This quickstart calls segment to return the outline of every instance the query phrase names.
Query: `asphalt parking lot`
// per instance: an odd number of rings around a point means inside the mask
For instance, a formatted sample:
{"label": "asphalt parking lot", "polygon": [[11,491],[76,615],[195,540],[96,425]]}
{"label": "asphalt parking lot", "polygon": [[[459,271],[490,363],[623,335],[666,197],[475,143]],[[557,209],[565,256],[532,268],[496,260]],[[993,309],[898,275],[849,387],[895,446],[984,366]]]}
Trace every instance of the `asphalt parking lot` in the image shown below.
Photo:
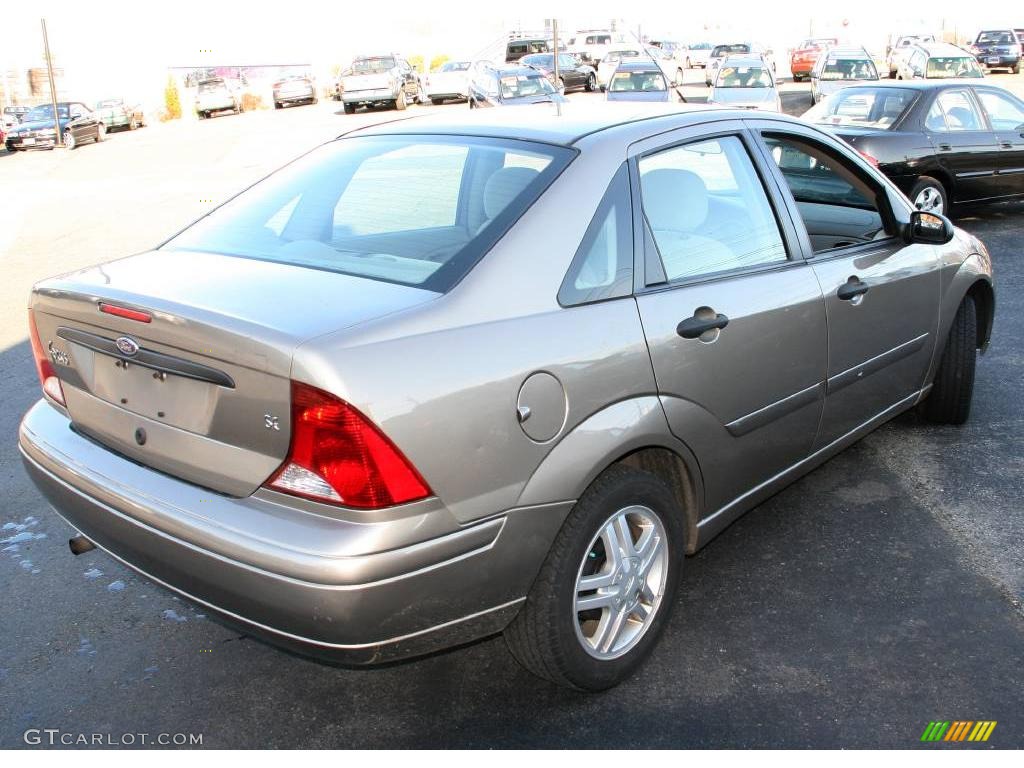
{"label": "asphalt parking lot", "polygon": [[[73,558],[65,545],[71,531],[45,503],[24,474],[16,446],[17,421],[39,394],[26,333],[25,305],[30,285],[39,278],[149,248],[233,193],[301,152],[362,122],[386,119],[395,113],[340,114],[339,103],[315,105],[114,133],[104,143],[67,152],[0,153],[0,265],[0,384],[4,406],[0,416],[0,747],[22,747],[24,730],[54,728],[71,733],[201,733],[206,747],[794,747],[975,748],[968,744],[921,744],[918,738],[931,720],[997,720],[988,748],[1024,748],[1024,516],[1024,413],[1020,401],[1024,372],[1024,203],[960,211],[956,223],[983,238],[993,255],[997,282],[997,316],[990,350],[979,362],[973,414],[966,427],[934,427],[906,414],[752,511],[687,563],[674,617],[655,653],[634,679],[603,695],[576,695],[539,681],[515,665],[499,637],[401,665],[359,670],[331,667],[284,653],[233,632],[97,551]],[[785,83],[785,111],[799,114],[810,105],[806,85]],[[465,104],[414,108],[408,114],[466,109]],[[682,92],[695,102],[707,93],[701,84],[687,84]],[[1024,77],[996,76],[995,81],[1020,92]]]}

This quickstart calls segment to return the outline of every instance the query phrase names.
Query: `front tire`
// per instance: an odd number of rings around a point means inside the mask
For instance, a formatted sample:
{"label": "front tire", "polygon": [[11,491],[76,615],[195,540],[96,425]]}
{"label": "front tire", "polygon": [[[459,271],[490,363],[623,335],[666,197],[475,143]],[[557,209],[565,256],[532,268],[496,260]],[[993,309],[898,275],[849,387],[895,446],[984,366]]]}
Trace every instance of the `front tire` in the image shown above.
{"label": "front tire", "polygon": [[522,609],[505,632],[506,643],[517,660],[531,672],[562,686],[596,692],[617,685],[634,672],[652,650],[669,616],[677,588],[685,544],[683,516],[666,484],[653,474],[616,465],[601,475],[582,495],[559,532]]}
{"label": "front tire", "polygon": [[350,115],[355,113],[357,108],[355,104],[349,103],[345,103],[343,106],[345,114]]}
{"label": "front tire", "polygon": [[395,101],[395,108],[400,111],[406,110],[407,106],[407,96],[403,88],[399,93]]}
{"label": "front tire", "polygon": [[977,358],[977,313],[974,298],[968,294],[960,305],[947,338],[941,361],[931,391],[923,404],[924,416],[931,421],[944,424],[961,425],[966,422],[970,414]]}
{"label": "front tire", "polygon": [[912,189],[909,197],[916,209],[927,212],[948,215],[950,208],[947,193],[942,183],[932,177],[921,176]]}
{"label": "front tire", "polygon": [[75,149],[77,145],[74,135],[69,129],[64,132],[63,139],[64,146],[67,150],[71,151]]}
{"label": "front tire", "polygon": [[592,72],[588,77],[585,88],[586,92],[593,92],[597,89],[596,77]]}
{"label": "front tire", "polygon": [[94,141],[97,143],[104,141],[106,133],[106,127],[104,123],[99,123],[97,126],[97,130],[96,135]]}

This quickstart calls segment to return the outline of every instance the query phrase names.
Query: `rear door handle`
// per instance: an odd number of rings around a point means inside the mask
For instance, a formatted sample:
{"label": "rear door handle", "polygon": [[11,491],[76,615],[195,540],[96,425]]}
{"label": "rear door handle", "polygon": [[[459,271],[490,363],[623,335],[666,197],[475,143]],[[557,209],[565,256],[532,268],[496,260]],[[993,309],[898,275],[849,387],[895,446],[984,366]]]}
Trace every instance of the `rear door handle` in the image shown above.
{"label": "rear door handle", "polygon": [[849,301],[868,292],[870,286],[855,276],[852,277],[837,290],[837,297],[843,301]]}
{"label": "rear door handle", "polygon": [[1013,146],[1012,142],[1007,141],[1003,141],[1002,143],[1001,141],[1001,148],[1006,149],[1011,149],[1014,147]]}
{"label": "rear door handle", "polygon": [[938,147],[940,151],[951,151],[952,148],[950,144],[946,143],[939,143]]}
{"label": "rear door handle", "polygon": [[719,313],[713,317],[707,318],[702,318],[695,315],[680,322],[677,326],[677,334],[683,338],[692,339],[698,338],[708,331],[725,329],[729,322],[729,317]]}

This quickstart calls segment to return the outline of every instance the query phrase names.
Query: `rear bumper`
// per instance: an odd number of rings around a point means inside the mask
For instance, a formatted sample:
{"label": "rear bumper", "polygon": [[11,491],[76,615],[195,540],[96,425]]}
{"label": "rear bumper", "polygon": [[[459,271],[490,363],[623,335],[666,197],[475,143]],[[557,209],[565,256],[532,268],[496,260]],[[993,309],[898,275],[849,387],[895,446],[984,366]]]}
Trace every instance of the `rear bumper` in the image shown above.
{"label": "rear bumper", "polygon": [[293,505],[287,496],[262,491],[244,499],[218,495],[131,462],[73,431],[66,415],[42,400],[25,415],[18,435],[26,471],[58,513],[97,545],[143,575],[204,606],[255,635],[305,653],[356,664],[382,662],[462,643],[499,631],[515,616],[572,502],[517,509],[462,527],[436,498],[355,520],[319,514]]}
{"label": "rear bumper", "polygon": [[342,100],[346,103],[367,104],[388,101],[395,101],[398,97],[398,92],[390,89],[369,89],[371,90],[351,91],[344,91],[342,94]]}
{"label": "rear bumper", "polygon": [[304,101],[313,101],[316,97],[315,91],[307,91],[306,92],[296,93],[282,93],[274,95],[274,101],[280,103],[284,103]]}
{"label": "rear bumper", "polygon": [[997,68],[1018,66],[1021,61],[1021,55],[1001,54],[988,54],[980,53],[975,55],[978,63],[985,67],[993,67]]}

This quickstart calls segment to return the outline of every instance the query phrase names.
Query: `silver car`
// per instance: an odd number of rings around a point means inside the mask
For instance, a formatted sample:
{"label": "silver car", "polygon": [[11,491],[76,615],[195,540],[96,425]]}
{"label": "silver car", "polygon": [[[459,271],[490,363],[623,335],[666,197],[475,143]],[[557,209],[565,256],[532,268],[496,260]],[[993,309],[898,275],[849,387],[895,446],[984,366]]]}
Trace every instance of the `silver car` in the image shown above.
{"label": "silver car", "polygon": [[40,282],[30,296],[30,336],[44,397],[25,415],[18,438],[26,469],[50,503],[77,531],[75,552],[95,546],[251,634],[306,652],[357,663],[382,662],[503,632],[515,657],[543,678],[580,689],[606,689],[630,674],[651,650],[674,608],[682,563],[740,515],[900,412],[918,406],[933,420],[960,424],[968,417],[977,350],[988,344],[994,305],[990,258],[983,244],[938,215],[917,211],[887,178],[826,131],[785,116],[701,107],[625,104],[578,112],[546,106],[437,115],[359,129],[318,148],[255,185],[153,251]]}
{"label": "silver car", "polygon": [[708,103],[737,108],[782,112],[781,98],[773,72],[762,58],[748,55],[738,55],[726,57],[716,71],[714,82],[708,96]]}

